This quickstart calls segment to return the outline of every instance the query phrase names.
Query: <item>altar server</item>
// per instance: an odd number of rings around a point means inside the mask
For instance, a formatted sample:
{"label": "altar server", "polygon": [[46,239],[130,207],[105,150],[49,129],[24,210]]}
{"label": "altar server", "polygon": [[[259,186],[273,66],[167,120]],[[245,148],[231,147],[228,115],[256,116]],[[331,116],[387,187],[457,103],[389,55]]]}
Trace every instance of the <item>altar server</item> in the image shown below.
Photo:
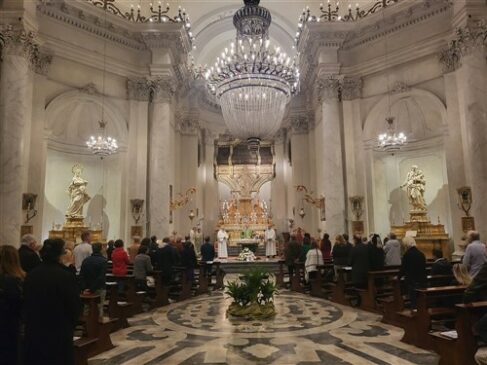
{"label": "altar server", "polygon": [[228,256],[227,247],[228,233],[221,226],[217,234],[218,246],[218,257],[221,258],[227,258]]}
{"label": "altar server", "polygon": [[273,229],[271,225],[269,225],[265,232],[266,253],[267,258],[268,257],[274,257],[277,255],[276,250],[276,233],[274,229]]}

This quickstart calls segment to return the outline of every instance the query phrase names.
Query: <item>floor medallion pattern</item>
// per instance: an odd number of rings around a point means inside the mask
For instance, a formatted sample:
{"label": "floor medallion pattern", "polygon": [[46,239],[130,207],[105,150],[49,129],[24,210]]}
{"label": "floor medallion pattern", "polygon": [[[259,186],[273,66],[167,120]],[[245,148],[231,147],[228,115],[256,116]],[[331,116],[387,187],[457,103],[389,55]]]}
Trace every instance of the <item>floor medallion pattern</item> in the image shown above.
{"label": "floor medallion pattern", "polygon": [[395,327],[382,324],[379,316],[311,297],[287,292],[277,295],[275,302],[278,315],[270,321],[243,321],[227,320],[225,313],[230,300],[219,293],[208,296],[202,296],[183,302],[173,304],[155,311],[138,316],[131,320],[131,327],[112,334],[112,340],[117,347],[90,360],[89,365],[143,364],[147,365],[166,364],[170,365],[209,364],[271,364],[288,365],[295,364],[366,365],[371,364],[386,365],[390,364],[405,365],[432,365],[438,362],[437,356],[400,342],[402,331]]}

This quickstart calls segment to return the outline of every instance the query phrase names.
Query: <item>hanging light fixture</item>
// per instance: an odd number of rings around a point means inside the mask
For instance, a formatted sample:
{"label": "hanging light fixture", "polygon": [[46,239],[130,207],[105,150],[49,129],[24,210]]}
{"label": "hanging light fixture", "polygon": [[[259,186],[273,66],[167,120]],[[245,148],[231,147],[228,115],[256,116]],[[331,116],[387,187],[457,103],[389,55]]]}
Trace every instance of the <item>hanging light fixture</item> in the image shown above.
{"label": "hanging light fixture", "polygon": [[224,120],[228,129],[233,136],[247,141],[249,148],[254,151],[258,149],[262,139],[273,137],[280,127],[284,116],[286,106],[292,95],[297,92],[299,83],[299,72],[295,59],[291,58],[277,46],[271,46],[268,31],[271,21],[271,14],[267,9],[259,6],[259,0],[244,0],[245,5],[234,14],[233,23],[237,31],[236,40],[223,50],[213,66],[206,71],[205,76],[209,91],[215,95],[221,106]]}
{"label": "hanging light fixture", "polygon": [[[97,137],[91,136],[86,142],[87,147],[89,148],[94,155],[98,156],[102,159],[107,156],[117,153],[118,149],[118,144],[115,138],[106,135],[106,128],[107,123],[104,119],[104,111],[105,89],[106,63],[106,40],[104,40],[103,59],[103,68],[102,91],[101,120],[99,122],[98,121],[101,133]],[[105,8],[105,26],[106,24],[106,17],[107,11]]]}
{"label": "hanging light fixture", "polygon": [[[398,151],[407,144],[407,137],[404,132],[396,132],[396,129],[394,123],[395,118],[392,115],[391,110],[391,106],[389,82],[389,71],[386,69],[387,96],[388,96],[388,115],[385,119],[387,124],[386,125],[386,131],[378,135],[375,150],[382,152],[391,153],[393,154]],[[387,33],[385,36],[385,58],[386,68],[388,65],[388,50]],[[384,22],[384,8],[381,14]]]}
{"label": "hanging light fixture", "polygon": [[94,154],[101,157],[102,159],[107,156],[114,154],[118,151],[118,144],[115,138],[105,136],[105,128],[107,123],[102,120],[98,122],[99,124],[101,132],[96,138],[94,136],[90,136],[89,140],[86,143],[88,147],[92,152]]}

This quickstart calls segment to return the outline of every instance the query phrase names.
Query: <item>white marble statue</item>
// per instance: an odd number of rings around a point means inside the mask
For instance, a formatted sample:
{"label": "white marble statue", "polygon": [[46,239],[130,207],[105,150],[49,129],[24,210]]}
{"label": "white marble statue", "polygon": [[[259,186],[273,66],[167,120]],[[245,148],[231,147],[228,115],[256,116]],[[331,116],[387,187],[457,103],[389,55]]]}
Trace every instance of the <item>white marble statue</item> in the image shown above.
{"label": "white marble statue", "polygon": [[217,234],[218,248],[218,257],[221,258],[227,258],[228,256],[227,245],[228,237],[229,237],[227,232],[222,228],[220,228]]}
{"label": "white marble statue", "polygon": [[277,255],[276,244],[276,233],[274,229],[273,229],[271,225],[269,225],[265,232],[264,239],[265,237],[266,252],[266,256],[269,257],[273,257]]}
{"label": "white marble statue", "polygon": [[426,182],[423,171],[415,165],[413,165],[407,175],[405,182],[401,185],[401,189],[405,187],[408,195],[409,200],[412,210],[419,211],[426,211],[426,203],[424,197],[425,188]]}
{"label": "white marble statue", "polygon": [[68,188],[68,193],[70,197],[70,204],[66,212],[66,217],[71,218],[83,218],[83,206],[90,200],[90,196],[87,194],[86,189],[88,182],[80,177],[83,170],[82,165],[77,164],[72,167],[73,178]]}

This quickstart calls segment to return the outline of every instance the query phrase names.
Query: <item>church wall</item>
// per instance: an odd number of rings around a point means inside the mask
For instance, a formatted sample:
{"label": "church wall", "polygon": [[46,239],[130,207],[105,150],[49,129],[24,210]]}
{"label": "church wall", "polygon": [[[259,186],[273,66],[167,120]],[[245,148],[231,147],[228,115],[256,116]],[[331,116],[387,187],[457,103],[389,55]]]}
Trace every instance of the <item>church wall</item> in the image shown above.
{"label": "church wall", "polygon": [[288,209],[288,201],[287,186],[286,182],[290,181],[287,176],[289,165],[286,154],[285,141],[286,140],[275,142],[275,165],[276,175],[274,179],[271,183],[270,197],[272,200],[270,207],[272,209],[273,221],[277,233],[280,234],[288,231]]}

